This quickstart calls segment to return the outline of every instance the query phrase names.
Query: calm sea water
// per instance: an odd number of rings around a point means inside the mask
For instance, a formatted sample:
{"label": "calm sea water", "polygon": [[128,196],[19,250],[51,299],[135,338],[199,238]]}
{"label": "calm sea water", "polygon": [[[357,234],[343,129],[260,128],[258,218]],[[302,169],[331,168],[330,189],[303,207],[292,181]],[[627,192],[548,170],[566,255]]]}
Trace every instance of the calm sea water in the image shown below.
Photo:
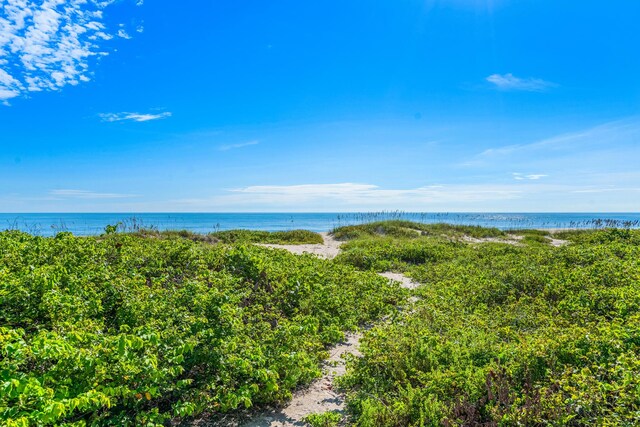
{"label": "calm sea water", "polygon": [[436,223],[441,222],[465,225],[477,225],[504,229],[519,228],[595,228],[609,225],[640,228],[640,213],[444,213],[425,213],[381,212],[379,213],[135,213],[36,213],[21,214],[9,213],[0,213],[0,230],[16,229],[39,235],[49,236],[61,231],[69,231],[77,235],[93,235],[102,233],[106,225],[120,223],[120,229],[124,231],[133,231],[139,228],[153,228],[161,230],[188,230],[201,233],[238,228],[274,231],[280,230],[305,229],[316,231],[328,231],[335,227],[386,219],[404,219],[426,223]]}

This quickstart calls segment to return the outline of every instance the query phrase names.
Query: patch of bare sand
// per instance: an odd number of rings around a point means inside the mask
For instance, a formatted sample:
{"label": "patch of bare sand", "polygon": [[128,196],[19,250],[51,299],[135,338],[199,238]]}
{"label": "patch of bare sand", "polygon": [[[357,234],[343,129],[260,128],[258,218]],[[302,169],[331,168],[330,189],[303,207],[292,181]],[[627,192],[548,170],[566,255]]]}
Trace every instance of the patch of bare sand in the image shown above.
{"label": "patch of bare sand", "polygon": [[291,245],[269,244],[261,244],[260,246],[283,249],[287,250],[292,253],[300,255],[306,253],[313,254],[326,259],[330,259],[334,258],[339,254],[341,242],[337,240],[331,235],[325,232],[326,233],[319,233],[325,242],[322,244],[311,244]]}
{"label": "patch of bare sand", "polygon": [[550,244],[555,247],[558,247],[566,245],[569,243],[567,240],[552,238],[554,237],[550,237]]}
{"label": "patch of bare sand", "polygon": [[[486,242],[502,243],[514,245],[520,245],[520,241],[524,238],[524,236],[515,234],[508,234],[507,238],[476,238],[468,236],[464,236],[462,240],[469,243],[488,243]],[[551,236],[546,236],[551,246],[558,247],[563,246],[569,243],[568,241],[554,238],[552,234]]]}
{"label": "patch of bare sand", "polygon": [[420,284],[414,281],[410,278],[401,273],[391,272],[387,272],[379,273],[379,275],[394,281],[400,282],[402,287],[409,289],[416,289]]}
{"label": "patch of bare sand", "polygon": [[518,245],[523,236],[515,235],[510,235],[506,238],[489,237],[483,238],[477,238],[466,235],[462,237],[462,241],[470,243],[486,243],[490,242],[495,243],[502,243],[514,245]]}

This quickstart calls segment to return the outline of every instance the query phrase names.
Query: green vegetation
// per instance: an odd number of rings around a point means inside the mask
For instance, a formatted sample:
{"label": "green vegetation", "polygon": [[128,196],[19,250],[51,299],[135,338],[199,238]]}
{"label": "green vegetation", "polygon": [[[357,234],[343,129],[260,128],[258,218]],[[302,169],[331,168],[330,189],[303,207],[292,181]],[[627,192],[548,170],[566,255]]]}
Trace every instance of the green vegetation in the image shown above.
{"label": "green vegetation", "polygon": [[[146,229],[142,228],[138,230],[130,233],[133,236],[149,238],[164,239],[187,239],[195,242],[212,243],[218,243],[220,240],[211,234],[201,234],[186,230],[172,230],[160,231],[153,229]],[[105,229],[106,234],[112,234],[116,232],[108,228],[112,226],[107,226]]]}
{"label": "green vegetation", "polygon": [[[319,244],[323,243],[323,239],[320,234],[306,230],[294,230],[273,232],[254,230],[240,229],[221,231],[205,234],[196,233],[186,230],[169,230],[163,231],[141,228],[127,234],[141,237],[165,239],[180,238],[191,240],[195,242],[214,243],[220,242],[230,244],[236,243],[241,244],[257,243],[268,244]],[[116,232],[118,226],[107,226],[105,229],[105,234],[112,234]]]}
{"label": "green vegetation", "polygon": [[404,239],[400,239],[389,237],[367,237],[347,242],[340,247],[344,250],[335,260],[363,270],[371,270],[379,272],[390,271],[405,271],[409,266],[440,262],[455,256],[455,249],[466,247],[465,243],[438,238],[423,237]]}
{"label": "green vegetation", "polygon": [[608,244],[617,242],[628,245],[640,246],[640,234],[637,230],[612,228],[596,232],[590,230],[568,231],[560,232],[555,234],[556,238],[565,239],[578,244],[587,245],[597,245]]}
{"label": "green vegetation", "polygon": [[[442,239],[371,237],[364,226],[361,234],[368,236],[348,243],[340,261],[361,268],[401,270],[424,285],[415,291],[418,300],[412,310],[367,332],[361,342],[362,358],[352,358],[347,375],[340,382],[348,391],[353,424],[360,426],[549,425],[585,426],[596,425],[635,426],[640,422],[640,231],[612,230],[564,233],[560,236],[574,243],[560,248],[537,244],[512,245],[501,243],[468,244],[447,242]],[[541,233],[524,233],[534,244],[538,238],[547,239]]]}
{"label": "green vegetation", "polygon": [[417,238],[423,236],[436,236],[459,237],[466,236],[476,238],[499,237],[505,236],[505,233],[496,228],[485,228],[477,226],[454,225],[441,223],[435,224],[425,224],[402,220],[372,222],[367,224],[338,227],[331,232],[339,240],[349,240],[366,237],[383,236],[399,238]]}
{"label": "green vegetation", "polygon": [[551,240],[550,241],[551,232],[544,230],[537,230],[508,230],[507,233],[511,235],[521,236],[523,238],[519,241],[524,244],[543,244],[545,245],[550,244]]}
{"label": "green vegetation", "polygon": [[523,239],[521,241],[522,243],[527,244],[543,244],[545,245],[550,243],[551,241],[550,239],[544,236],[538,235],[524,235]]}
{"label": "green vegetation", "polygon": [[272,232],[240,229],[238,230],[231,230],[212,233],[209,235],[225,243],[256,243],[279,244],[319,244],[323,243],[323,239],[320,234],[305,230],[296,230]]}
{"label": "green vegetation", "polygon": [[109,233],[97,238],[78,238],[63,232],[52,238],[35,237],[21,232],[2,232],[0,238],[0,424],[5,426],[52,425],[159,425],[207,410],[211,414],[230,412],[236,408],[286,401],[294,388],[320,376],[320,361],[327,356],[326,347],[343,339],[343,332],[398,311],[393,307],[404,300],[406,292],[374,274],[360,272],[350,266],[255,246],[198,243],[180,236],[151,238],[128,234]]}
{"label": "green vegetation", "polygon": [[[328,348],[362,324],[376,324],[361,338],[360,357],[349,357],[347,375],[338,381],[347,393],[348,415],[332,412],[307,416],[306,422],[313,427],[347,425],[366,427],[427,426],[595,425],[636,426],[640,420],[640,230],[612,229],[555,233],[553,237],[571,242],[559,248],[549,245],[549,233],[532,230],[508,231],[442,224],[426,225],[401,220],[337,228],[333,233],[345,242],[335,261],[266,248],[249,243],[318,243],[322,236],[304,231],[273,233],[240,230],[200,235],[188,232],[162,232],[141,229],[129,234],[110,229],[101,237],[77,238],[65,232],[48,239],[14,231],[0,233],[0,426],[160,425],[184,421],[205,411],[212,418],[246,407],[280,404],[289,399],[294,389],[317,378]],[[417,301],[409,304],[406,292],[374,272],[401,271],[423,285],[411,292]],[[524,237],[518,243],[508,237],[513,233]]]}
{"label": "green vegetation", "polygon": [[507,230],[506,233],[511,234],[523,236],[537,236],[546,237],[550,236],[550,232],[546,230],[528,229],[515,229],[513,230]]}
{"label": "green vegetation", "polygon": [[322,413],[316,414],[312,414],[306,417],[305,416],[305,421],[312,427],[335,427],[339,426],[342,419],[343,418],[341,414],[336,412],[329,411]]}

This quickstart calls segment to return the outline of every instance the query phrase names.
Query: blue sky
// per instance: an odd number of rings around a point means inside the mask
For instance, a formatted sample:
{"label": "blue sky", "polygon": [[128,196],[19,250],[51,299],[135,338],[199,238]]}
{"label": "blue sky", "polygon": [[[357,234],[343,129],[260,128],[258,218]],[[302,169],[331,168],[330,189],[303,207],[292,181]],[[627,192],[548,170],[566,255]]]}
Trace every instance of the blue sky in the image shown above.
{"label": "blue sky", "polygon": [[640,199],[640,2],[522,0],[282,1],[49,0],[1,0],[0,19],[0,212],[127,212],[346,211],[396,209],[411,211],[639,211]]}

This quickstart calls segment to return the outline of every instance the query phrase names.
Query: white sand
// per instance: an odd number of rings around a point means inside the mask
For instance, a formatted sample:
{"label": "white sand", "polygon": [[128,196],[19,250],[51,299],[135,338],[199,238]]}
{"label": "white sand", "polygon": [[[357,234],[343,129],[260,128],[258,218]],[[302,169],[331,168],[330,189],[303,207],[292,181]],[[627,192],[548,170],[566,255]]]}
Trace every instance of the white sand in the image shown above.
{"label": "white sand", "polygon": [[313,254],[326,259],[331,259],[337,256],[340,251],[340,245],[343,244],[328,233],[319,233],[324,239],[324,244],[311,244],[291,245],[269,244],[261,244],[260,246],[283,249],[287,250],[292,253],[299,255],[305,253]]}
{"label": "white sand", "polygon": [[[485,243],[489,242],[498,243],[502,243],[514,245],[520,245],[520,241],[525,237],[522,235],[512,234],[508,234],[506,238],[498,238],[494,237],[482,238],[476,238],[468,236],[464,236],[462,240],[469,243]],[[551,234],[551,236],[544,236],[550,240],[549,244],[555,247],[559,247],[565,245],[569,243],[568,241],[554,238]]]}
{"label": "white sand", "polygon": [[383,273],[379,273],[379,275],[394,281],[400,282],[401,286],[408,289],[416,289],[420,284],[414,281],[408,277],[403,274],[394,272],[385,272]]}

